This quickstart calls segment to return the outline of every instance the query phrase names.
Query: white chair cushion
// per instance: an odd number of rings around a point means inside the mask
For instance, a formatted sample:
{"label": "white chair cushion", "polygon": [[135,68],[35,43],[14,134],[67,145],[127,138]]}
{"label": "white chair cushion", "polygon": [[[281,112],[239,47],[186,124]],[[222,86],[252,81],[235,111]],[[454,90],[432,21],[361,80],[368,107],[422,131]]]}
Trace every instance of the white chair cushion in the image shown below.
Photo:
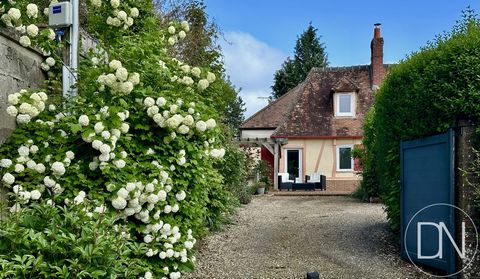
{"label": "white chair cushion", "polygon": [[290,180],[289,177],[289,173],[278,173],[278,175],[280,175],[282,179],[282,182],[294,182],[294,180]]}

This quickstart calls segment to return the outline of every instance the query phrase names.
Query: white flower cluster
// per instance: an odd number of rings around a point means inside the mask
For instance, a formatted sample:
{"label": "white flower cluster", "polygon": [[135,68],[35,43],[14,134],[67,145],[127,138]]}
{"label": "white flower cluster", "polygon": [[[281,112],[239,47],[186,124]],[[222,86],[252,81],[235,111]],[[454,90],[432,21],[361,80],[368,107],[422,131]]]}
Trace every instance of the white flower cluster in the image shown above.
{"label": "white flower cluster", "polygon": [[[157,125],[162,128],[168,128],[174,130],[175,135],[172,134],[172,138],[175,138],[176,134],[186,135],[190,133],[196,133],[194,132],[202,133],[210,129],[214,129],[216,126],[216,122],[213,118],[206,121],[201,120],[198,114],[191,116],[195,111],[195,103],[190,103],[187,107],[183,105],[183,100],[179,99],[175,103],[167,106],[166,98],[160,97],[156,100],[151,97],[146,97],[143,101],[144,106],[147,110],[147,115],[152,118]],[[186,109],[188,113],[184,117],[181,113],[182,108]],[[184,159],[180,159],[180,162],[184,163]]]}
{"label": "white flower cluster", "polygon": [[219,148],[221,149],[212,149],[209,153],[209,155],[213,158],[218,159],[223,158],[225,154],[225,149],[223,148]]}
{"label": "white flower cluster", "polygon": [[[99,167],[102,169],[107,166],[109,161],[112,161],[114,166],[120,169],[124,168],[126,165],[125,159],[128,154],[124,151],[120,152],[121,159],[113,152],[116,148],[117,142],[120,138],[122,134],[127,134],[130,128],[129,124],[125,121],[130,115],[129,111],[119,112],[115,115],[111,115],[109,106],[105,106],[100,109],[98,114],[95,115],[95,122],[94,123],[90,121],[90,117],[86,115],[80,115],[78,119],[79,126],[86,127],[92,125],[94,132],[86,136],[82,136],[82,138],[85,142],[90,143],[93,148],[101,153],[98,157],[94,157],[92,162],[89,163],[90,170],[94,171]],[[109,128],[105,126],[111,116],[123,121],[118,127],[113,127]]]}
{"label": "white flower cluster", "polygon": [[41,63],[41,66],[42,70],[46,71],[50,71],[51,67],[53,67],[56,63],[55,59],[51,57],[49,57],[44,61],[46,62]]}
{"label": "white flower cluster", "polygon": [[[184,76],[180,78],[177,76],[173,76],[171,79],[172,82],[177,82],[185,85],[189,87],[195,84],[195,80],[193,78],[197,79],[198,81],[196,86],[199,91],[203,91],[209,87],[211,83],[215,82],[216,78],[215,74],[207,71],[202,78],[202,72],[200,68],[196,67],[192,67],[177,60],[175,60],[180,68],[181,72]],[[191,73],[192,77],[187,75]]]}
{"label": "white flower cluster", "polygon": [[37,116],[45,109],[45,103],[48,99],[48,96],[43,92],[37,92],[29,93],[25,90],[20,90],[22,91],[12,94],[8,95],[8,103],[11,105],[7,107],[6,111],[11,117],[16,117],[17,123],[21,124],[26,123],[30,123],[31,119]]}
{"label": "white flower cluster", "polygon": [[[113,184],[107,186],[108,191],[116,193],[116,197],[111,201],[114,208],[121,211],[121,214],[125,217],[133,216],[144,223],[150,223],[154,220],[159,220],[161,214],[175,213],[179,211],[180,207],[178,203],[171,205],[167,202],[168,193],[172,190],[172,186],[169,184],[171,181],[167,172],[161,170],[159,177],[160,181],[155,179],[149,183],[145,184],[141,182],[130,182],[117,190],[117,186]],[[177,202],[184,200],[186,196],[185,192],[180,192],[176,194]]]}
{"label": "white flower cluster", "polygon": [[9,9],[7,13],[3,14],[0,19],[3,21],[6,26],[11,27],[17,27],[22,26],[21,18],[21,14],[22,15],[20,10],[12,7],[12,8]]}
{"label": "white flower cluster", "polygon": [[[111,0],[110,3],[113,9],[112,16],[107,17],[106,23],[111,26],[117,27],[121,27],[126,30],[134,24],[134,18],[137,18],[140,14],[138,8],[131,8],[128,14],[125,10],[118,10],[120,4],[120,0]],[[100,0],[93,0],[92,3],[95,7],[101,7],[101,3]]]}
{"label": "white flower cluster", "polygon": [[170,25],[167,30],[169,35],[168,41],[169,45],[173,45],[177,43],[180,40],[184,39],[186,36],[186,32],[190,32],[190,27],[188,22],[186,21],[182,21],[180,25],[180,28],[176,29],[174,25]]}
{"label": "white flower cluster", "polygon": [[134,86],[139,84],[140,80],[140,74],[136,73],[129,74],[127,69],[123,68],[121,62],[117,60],[112,60],[109,64],[110,69],[116,73],[101,74],[96,81],[99,83],[99,91],[104,91],[105,87],[109,87],[115,92],[125,94],[129,94],[133,90]]}

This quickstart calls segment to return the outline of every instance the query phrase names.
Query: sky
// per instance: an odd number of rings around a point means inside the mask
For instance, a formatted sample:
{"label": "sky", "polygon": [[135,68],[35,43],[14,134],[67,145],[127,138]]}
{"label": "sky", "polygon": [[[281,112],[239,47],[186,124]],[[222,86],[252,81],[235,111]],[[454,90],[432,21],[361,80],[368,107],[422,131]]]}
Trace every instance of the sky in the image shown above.
{"label": "sky", "polygon": [[222,47],[227,75],[235,86],[241,89],[240,94],[245,102],[247,110],[244,116],[248,117],[269,103],[264,97],[270,96],[274,73],[288,56],[293,56],[296,39],[308,26],[310,22],[316,28],[321,42],[325,45],[330,66],[364,65],[370,63],[370,42],[373,36],[373,25],[381,22],[381,34],[384,39],[384,63],[397,63],[411,53],[418,50],[437,35],[450,30],[457,20],[461,19],[461,13],[468,5],[480,14],[480,0],[389,0],[355,0],[333,1],[311,0],[205,0],[207,15],[218,25],[222,35],[218,42]]}

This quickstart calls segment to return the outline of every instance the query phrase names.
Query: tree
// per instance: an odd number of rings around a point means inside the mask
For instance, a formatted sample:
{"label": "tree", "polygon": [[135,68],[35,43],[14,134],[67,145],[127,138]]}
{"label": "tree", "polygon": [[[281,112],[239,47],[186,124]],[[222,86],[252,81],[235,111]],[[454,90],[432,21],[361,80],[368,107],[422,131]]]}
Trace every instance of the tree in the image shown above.
{"label": "tree", "polygon": [[320,42],[320,37],[317,36],[317,30],[310,23],[308,27],[300,36],[297,40],[294,52],[294,57],[292,60],[289,56],[287,59],[282,65],[281,69],[276,72],[274,76],[274,83],[272,87],[272,99],[279,98],[304,80],[313,67],[320,67],[320,68],[328,66],[328,60],[324,44]]}
{"label": "tree", "polygon": [[225,110],[224,114],[224,118],[223,122],[230,128],[235,135],[237,135],[239,131],[240,124],[245,120],[244,113],[246,110],[244,101],[243,101],[242,97],[237,95],[237,98],[228,104]]}

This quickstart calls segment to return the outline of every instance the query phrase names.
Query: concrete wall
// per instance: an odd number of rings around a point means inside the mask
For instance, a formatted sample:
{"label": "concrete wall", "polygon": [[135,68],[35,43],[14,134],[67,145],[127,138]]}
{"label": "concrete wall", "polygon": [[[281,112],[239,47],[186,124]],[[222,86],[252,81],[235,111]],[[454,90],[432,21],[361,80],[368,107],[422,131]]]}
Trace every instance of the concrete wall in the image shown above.
{"label": "concrete wall", "polygon": [[351,192],[355,190],[358,184],[360,178],[355,171],[345,171],[339,172],[336,168],[336,146],[343,145],[353,145],[361,143],[361,139],[289,139],[288,144],[282,146],[279,172],[286,172],[285,166],[286,150],[289,149],[300,149],[302,154],[302,168],[303,176],[316,172],[319,172],[327,177],[327,190],[336,191],[347,191]]}
{"label": "concrete wall", "polygon": [[33,88],[39,87],[46,78],[40,67],[43,59],[40,53],[33,49],[29,49],[25,48],[18,43],[18,35],[8,29],[0,28],[0,144],[2,144],[11,133],[15,127],[15,119],[9,116],[5,111],[8,104],[7,99],[8,95],[17,92],[22,89]]}

